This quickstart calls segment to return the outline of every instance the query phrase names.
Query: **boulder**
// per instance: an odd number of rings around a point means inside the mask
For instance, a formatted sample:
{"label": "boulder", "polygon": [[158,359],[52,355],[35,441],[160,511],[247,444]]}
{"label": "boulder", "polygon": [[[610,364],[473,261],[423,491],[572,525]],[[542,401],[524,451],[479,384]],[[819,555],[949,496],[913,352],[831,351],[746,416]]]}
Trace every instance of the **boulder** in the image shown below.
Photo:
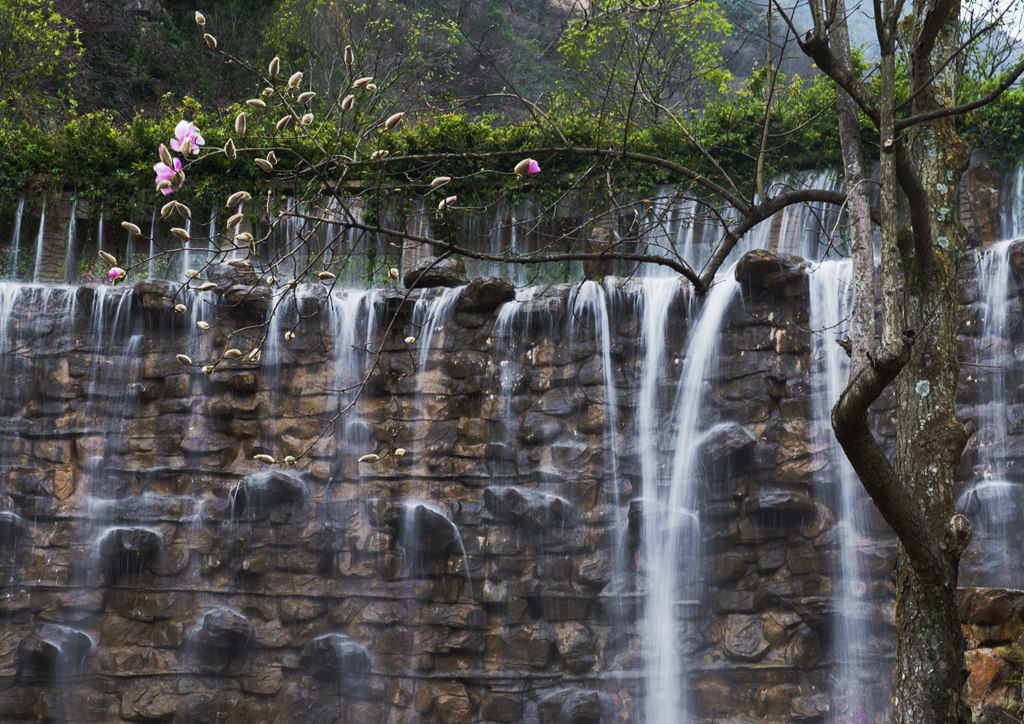
{"label": "boulder", "polygon": [[515,299],[515,287],[506,280],[494,277],[484,277],[472,280],[461,293],[457,305],[458,311],[471,312],[490,312],[505,303]]}
{"label": "boulder", "polygon": [[345,684],[350,677],[364,677],[371,671],[372,661],[366,648],[346,635],[335,633],[331,633],[314,638],[306,644],[302,651],[300,665],[315,678],[325,681],[337,681]]}
{"label": "boulder", "polygon": [[422,503],[411,503],[403,502],[387,509],[383,516],[383,522],[396,531],[400,545],[409,553],[427,559],[445,556],[462,549],[462,539],[456,525],[440,511]]}
{"label": "boulder", "polygon": [[44,624],[19,642],[16,652],[18,678],[33,678],[51,680],[65,676],[78,675],[81,671],[85,658],[92,648],[93,641],[88,635],[81,631],[66,626],[55,624]]}
{"label": "boulder", "polygon": [[485,507],[496,519],[539,530],[545,530],[553,525],[560,525],[573,517],[575,507],[565,499],[555,495],[510,485],[485,487],[483,495]]}
{"label": "boulder", "polygon": [[248,619],[241,614],[228,608],[219,608],[205,614],[197,629],[191,634],[191,643],[201,661],[208,666],[223,668],[240,658],[251,646],[254,636],[254,630]]}
{"label": "boulder", "polygon": [[163,545],[163,538],[159,532],[147,528],[137,527],[118,527],[107,531],[99,542],[100,567],[109,582],[126,575],[138,575],[146,565],[152,562],[159,553]]}
{"label": "boulder", "polygon": [[542,724],[600,724],[605,714],[610,714],[612,709],[612,701],[610,696],[601,692],[577,688],[566,688],[555,691],[541,700],[538,706],[539,717]]}
{"label": "boulder", "polygon": [[441,259],[434,257],[428,257],[406,273],[403,280],[404,286],[409,289],[439,287],[456,287],[468,284],[469,280],[463,263],[450,257]]}
{"label": "boulder", "polygon": [[794,256],[777,254],[763,249],[757,249],[749,252],[741,258],[736,267],[735,278],[745,286],[764,289],[773,294],[789,296],[799,293],[806,288],[807,280],[805,271],[808,265],[806,261]]}

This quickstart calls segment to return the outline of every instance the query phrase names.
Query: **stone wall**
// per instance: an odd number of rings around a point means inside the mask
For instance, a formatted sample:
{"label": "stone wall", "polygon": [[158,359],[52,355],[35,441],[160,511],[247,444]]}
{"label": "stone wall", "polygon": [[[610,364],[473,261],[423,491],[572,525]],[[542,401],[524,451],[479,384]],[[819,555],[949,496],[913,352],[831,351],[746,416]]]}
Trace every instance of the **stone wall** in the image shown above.
{"label": "stone wall", "polygon": [[[438,290],[382,291],[359,308],[360,325],[372,311],[380,335],[339,351],[323,293],[306,292],[268,329],[263,326],[271,291],[226,268],[209,274],[219,287],[202,295],[150,280],[125,290],[3,287],[0,412],[2,491],[0,518],[0,720],[230,722],[582,722],[642,720],[643,658],[639,621],[647,577],[638,547],[644,516],[634,429],[640,372],[640,324],[635,283],[608,294],[618,423],[611,432],[597,327],[572,323],[574,287],[554,286],[518,309],[511,340],[494,329],[513,290],[498,280],[477,280],[464,289],[425,356],[417,349],[429,321],[416,317],[416,302]],[[706,567],[678,632],[694,672],[692,705],[702,722],[819,722],[838,712],[885,721],[883,691],[834,695],[834,490],[807,427],[812,414],[806,277],[800,267],[761,255],[742,268],[743,293],[726,314],[719,375],[705,413],[725,423],[701,443],[709,482],[700,512]],[[865,506],[861,522],[878,536],[860,548],[872,571],[869,587],[878,627],[873,656],[885,667],[892,615],[888,605],[892,546],[876,513]],[[670,311],[669,366],[676,369],[685,345],[689,299],[681,289]],[[368,371],[358,402],[338,389]],[[297,456],[296,465],[260,463],[260,455]],[[613,435],[618,477],[608,475]],[[210,375],[199,368],[220,358]]]}

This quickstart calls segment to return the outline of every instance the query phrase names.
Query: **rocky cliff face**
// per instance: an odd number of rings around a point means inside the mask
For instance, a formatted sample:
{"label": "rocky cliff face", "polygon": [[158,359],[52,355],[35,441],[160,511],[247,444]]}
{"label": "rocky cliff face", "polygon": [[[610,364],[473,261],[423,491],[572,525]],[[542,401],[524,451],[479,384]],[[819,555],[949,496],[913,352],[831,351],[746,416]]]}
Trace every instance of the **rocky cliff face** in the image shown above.
{"label": "rocky cliff face", "polygon": [[[644,526],[679,519],[651,514],[657,503],[641,486],[647,453],[638,419],[644,375],[643,284],[556,286],[515,302],[505,282],[479,279],[464,287],[329,296],[323,291],[290,292],[283,301],[235,276],[211,276],[218,289],[200,293],[149,280],[124,289],[1,286],[0,364],[6,383],[0,395],[2,497],[0,515],[0,718],[77,721],[274,722],[292,721],[589,722],[643,719],[645,684],[644,594],[658,575],[643,552]],[[884,721],[887,696],[876,686],[889,654],[891,540],[870,504],[857,512],[866,617],[876,624],[859,650],[877,676],[853,692],[836,692],[838,552],[834,476],[811,432],[814,380],[806,271],[791,263],[762,255],[740,267],[741,291],[724,312],[717,367],[702,378],[702,414],[710,423],[698,442],[700,489],[692,545],[701,551],[693,585],[675,599],[676,625],[662,635],[678,639],[692,692],[686,703],[698,721]],[[669,295],[659,391],[662,413],[671,407],[697,303],[679,286]],[[979,305],[976,290],[964,289],[965,325]],[[965,382],[965,404],[981,394]]]}

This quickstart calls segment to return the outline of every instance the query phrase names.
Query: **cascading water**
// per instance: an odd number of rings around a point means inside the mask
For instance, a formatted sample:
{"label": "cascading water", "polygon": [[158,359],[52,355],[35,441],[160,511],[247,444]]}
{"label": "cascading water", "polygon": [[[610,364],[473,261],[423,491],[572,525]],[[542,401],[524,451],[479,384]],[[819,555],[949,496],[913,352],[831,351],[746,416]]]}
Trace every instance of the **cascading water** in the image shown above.
{"label": "cascading water", "polygon": [[713,287],[691,324],[668,425],[656,412],[658,371],[667,368],[663,346],[651,343],[657,325],[663,323],[673,294],[678,293],[678,284],[657,283],[644,290],[644,368],[638,415],[641,426],[642,553],[646,598],[644,608],[643,632],[645,663],[645,721],[658,724],[691,720],[693,709],[690,693],[688,650],[699,626],[693,615],[700,610],[700,590],[703,573],[699,503],[698,442],[702,432],[710,428],[713,421],[699,411],[703,409],[709,372],[715,368],[718,340],[724,315],[739,286],[731,272]]}
{"label": "cascading water", "polygon": [[77,230],[77,220],[76,216],[78,201],[76,197],[72,202],[67,234],[65,242],[64,283],[71,283],[77,279],[77,271],[74,267],[76,256]]}
{"label": "cascading water", "polygon": [[875,645],[880,641],[876,611],[888,604],[888,592],[881,601],[873,592],[884,586],[871,578],[861,560],[868,560],[878,543],[864,527],[864,513],[872,505],[837,441],[830,425],[831,410],[846,385],[850,360],[839,342],[848,334],[846,324],[852,267],[849,260],[828,260],[820,263],[810,272],[810,303],[809,318],[812,337],[812,420],[811,442],[816,455],[822,456],[824,465],[816,465],[815,486],[821,496],[829,501],[836,520],[835,602],[832,617],[832,648],[835,664],[832,704],[829,720],[836,723],[854,721],[876,721],[875,717],[890,712],[888,683],[891,679],[891,661]]}
{"label": "cascading water", "polygon": [[1003,239],[1018,239],[1024,237],[1024,163],[1019,163],[1015,169],[1012,176],[1008,178],[1008,192],[1003,194],[1003,204],[1001,224]]}
{"label": "cascading water", "polygon": [[[1024,483],[1022,479],[1024,460],[1007,442],[1019,424],[1010,392],[1016,388],[1021,357],[1024,353],[1019,344],[1014,346],[1012,320],[1019,308],[1011,297],[1018,284],[1011,262],[1014,240],[998,242],[985,250],[978,261],[978,274],[981,303],[980,353],[964,370],[968,382],[978,386],[983,402],[973,411],[978,427],[977,437],[978,453],[971,480],[960,491],[956,507],[972,521],[973,536],[961,568],[961,583],[965,585],[1016,587],[1021,585],[1021,569],[1019,553],[1024,543]],[[1004,221],[1006,226],[1013,227],[1013,207],[1008,207]]]}
{"label": "cascading water", "polygon": [[6,272],[7,276],[16,277],[19,273],[20,243],[22,221],[26,197],[23,193],[19,198],[14,221],[10,247],[7,259]]}
{"label": "cascading water", "polygon": [[39,281],[44,257],[44,236],[47,202],[46,198],[44,195],[40,215],[40,221],[36,241],[36,246],[35,261],[33,277],[33,281]]}

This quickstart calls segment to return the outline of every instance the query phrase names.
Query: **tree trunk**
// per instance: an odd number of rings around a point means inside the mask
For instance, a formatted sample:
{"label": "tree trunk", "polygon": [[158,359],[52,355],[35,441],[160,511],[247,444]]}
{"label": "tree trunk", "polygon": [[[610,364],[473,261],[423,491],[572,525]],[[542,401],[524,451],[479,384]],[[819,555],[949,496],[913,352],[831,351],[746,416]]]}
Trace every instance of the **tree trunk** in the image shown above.
{"label": "tree trunk", "polygon": [[[896,471],[898,479],[924,512],[928,527],[942,549],[941,562],[927,568],[900,547],[896,575],[898,645],[896,687],[897,721],[906,724],[970,721],[961,690],[966,679],[964,643],[954,598],[959,560],[970,534],[963,517],[954,517],[953,494],[957,468],[969,431],[955,417],[955,402],[960,368],[956,342],[957,322],[957,271],[966,247],[966,232],[957,220],[959,179],[969,160],[966,145],[957,135],[951,118],[918,125],[910,131],[909,157],[915,174],[926,194],[930,224],[930,259],[924,260],[910,233],[901,234],[900,249],[904,275],[903,324],[917,334],[908,363],[896,381],[897,428]],[[930,49],[918,42],[911,61],[915,87],[924,89],[914,102],[914,113],[954,105],[956,81],[952,68],[946,68],[931,82],[934,69],[957,48],[959,12],[954,2]],[[922,37],[936,12],[937,0],[916,0],[914,17],[915,35]]]}

